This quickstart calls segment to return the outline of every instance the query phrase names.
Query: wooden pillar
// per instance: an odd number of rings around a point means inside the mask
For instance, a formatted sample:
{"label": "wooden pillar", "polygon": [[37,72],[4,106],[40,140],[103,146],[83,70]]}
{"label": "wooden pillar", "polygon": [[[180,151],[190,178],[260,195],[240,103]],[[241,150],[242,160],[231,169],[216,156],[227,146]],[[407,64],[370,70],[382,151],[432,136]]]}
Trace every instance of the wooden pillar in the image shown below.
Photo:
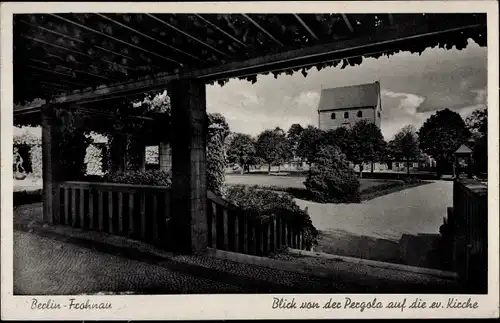
{"label": "wooden pillar", "polygon": [[54,223],[58,216],[54,212],[58,211],[58,207],[56,199],[58,187],[57,182],[61,179],[58,175],[60,168],[58,165],[56,136],[54,122],[54,110],[51,105],[47,105],[42,108],[42,166],[43,188],[43,221]]}
{"label": "wooden pillar", "polygon": [[173,230],[172,250],[181,253],[193,253],[206,249],[208,241],[206,173],[206,142],[208,122],[206,112],[206,93],[205,84],[197,80],[177,80],[169,84],[169,93],[171,100],[171,107],[172,189],[171,218]]}

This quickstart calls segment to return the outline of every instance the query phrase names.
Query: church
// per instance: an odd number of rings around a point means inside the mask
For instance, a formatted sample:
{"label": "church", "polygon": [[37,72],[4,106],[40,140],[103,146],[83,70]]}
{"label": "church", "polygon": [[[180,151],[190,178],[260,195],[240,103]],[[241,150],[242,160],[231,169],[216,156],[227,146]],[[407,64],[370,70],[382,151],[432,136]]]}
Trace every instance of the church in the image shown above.
{"label": "church", "polygon": [[380,81],[372,83],[348,86],[326,89],[322,89],[318,109],[318,127],[322,130],[329,130],[341,127],[351,127],[357,122],[363,119],[375,124],[380,128],[381,126],[381,115],[382,109],[380,89]]}

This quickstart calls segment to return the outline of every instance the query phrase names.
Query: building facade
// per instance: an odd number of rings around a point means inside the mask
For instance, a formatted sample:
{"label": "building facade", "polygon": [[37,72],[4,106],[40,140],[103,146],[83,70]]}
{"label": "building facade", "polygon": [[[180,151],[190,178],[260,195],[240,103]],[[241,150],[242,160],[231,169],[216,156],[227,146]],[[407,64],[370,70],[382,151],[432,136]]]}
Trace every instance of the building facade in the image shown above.
{"label": "building facade", "polygon": [[321,92],[320,100],[318,108],[318,129],[325,130],[335,129],[341,127],[351,127],[357,122],[361,120],[367,120],[368,122],[376,124],[380,129],[381,121],[382,108],[380,90],[380,84],[378,81],[373,83],[364,84],[334,88],[324,89]]}

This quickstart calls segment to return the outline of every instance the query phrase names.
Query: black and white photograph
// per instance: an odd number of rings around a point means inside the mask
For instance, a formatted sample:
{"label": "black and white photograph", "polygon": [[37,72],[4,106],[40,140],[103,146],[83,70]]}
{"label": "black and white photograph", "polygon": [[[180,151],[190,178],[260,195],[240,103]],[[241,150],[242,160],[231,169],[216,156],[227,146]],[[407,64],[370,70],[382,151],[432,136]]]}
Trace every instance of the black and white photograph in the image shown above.
{"label": "black and white photograph", "polygon": [[[90,311],[94,318],[117,310],[116,299],[126,302],[137,296],[227,295],[225,306],[251,308],[237,297],[258,294],[266,310],[304,316],[310,311],[337,316],[341,308],[372,318],[370,311],[387,310],[387,317],[422,308],[422,316],[433,315],[433,298],[439,297],[438,317],[459,308],[473,316],[498,315],[498,191],[494,202],[487,189],[498,190],[498,93],[487,92],[498,87],[498,51],[498,6],[494,2],[478,1],[465,6],[442,3],[444,10],[416,10],[415,2],[408,12],[381,2],[376,10],[348,9],[331,3],[329,9],[309,5],[290,13],[286,3],[274,5],[285,12],[264,9],[255,1],[256,10],[220,3],[161,10],[161,5],[139,6],[116,3],[107,10],[64,3],[29,12],[29,4],[2,16],[2,55],[2,184],[2,224],[2,239],[12,243],[8,254],[2,245],[2,274],[11,276],[9,289],[2,288],[2,296],[22,300],[15,308],[21,315],[56,317],[58,310],[68,310],[83,320]],[[488,296],[491,307],[479,303]],[[497,26],[489,26],[493,14]]]}

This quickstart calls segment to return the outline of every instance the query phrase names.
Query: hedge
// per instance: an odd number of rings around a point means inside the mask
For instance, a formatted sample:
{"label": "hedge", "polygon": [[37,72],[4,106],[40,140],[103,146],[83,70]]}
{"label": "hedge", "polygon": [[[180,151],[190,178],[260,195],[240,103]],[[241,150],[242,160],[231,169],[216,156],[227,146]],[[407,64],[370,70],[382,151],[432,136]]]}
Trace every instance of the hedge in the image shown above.
{"label": "hedge", "polygon": [[13,205],[16,206],[28,204],[41,202],[42,200],[43,190],[41,189],[37,189],[39,190],[27,191],[17,191],[13,192]]}
{"label": "hedge", "polygon": [[251,216],[258,218],[263,218],[274,215],[283,217],[287,219],[288,223],[294,227],[304,229],[304,241],[306,248],[310,248],[314,245],[317,245],[317,238],[318,232],[312,223],[311,219],[307,211],[301,209],[295,202],[292,196],[286,193],[278,192],[267,189],[260,188],[256,186],[237,185],[225,186],[225,198]]}

